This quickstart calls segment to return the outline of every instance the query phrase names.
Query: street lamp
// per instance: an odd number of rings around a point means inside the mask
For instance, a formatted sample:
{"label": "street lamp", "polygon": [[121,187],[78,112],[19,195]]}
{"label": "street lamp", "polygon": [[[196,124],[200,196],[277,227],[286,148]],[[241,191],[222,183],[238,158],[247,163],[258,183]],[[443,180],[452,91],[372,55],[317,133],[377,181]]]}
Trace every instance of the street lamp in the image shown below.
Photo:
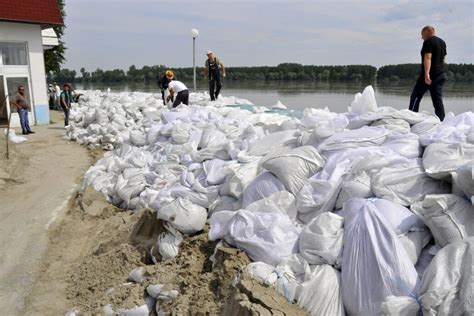
{"label": "street lamp", "polygon": [[195,57],[195,41],[199,34],[199,32],[198,30],[193,28],[192,30],[191,28],[191,33],[193,40],[193,77],[194,89],[194,93],[196,90],[196,74]]}

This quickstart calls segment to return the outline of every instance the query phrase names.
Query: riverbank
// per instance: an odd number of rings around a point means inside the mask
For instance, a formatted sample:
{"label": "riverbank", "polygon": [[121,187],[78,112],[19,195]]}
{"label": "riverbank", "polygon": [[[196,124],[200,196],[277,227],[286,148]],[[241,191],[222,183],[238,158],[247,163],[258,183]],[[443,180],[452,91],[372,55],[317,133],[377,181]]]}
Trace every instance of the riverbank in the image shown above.
{"label": "riverbank", "polygon": [[5,139],[2,132],[0,151],[0,217],[0,251],[2,255],[0,261],[0,309],[3,315],[24,315],[26,290],[34,283],[40,272],[40,264],[46,251],[48,243],[48,229],[52,224],[61,220],[67,207],[67,202],[75,193],[85,172],[94,160],[87,148],[65,140],[61,138],[64,132],[63,117],[60,112],[51,111],[53,123],[49,125],[32,127],[36,133],[27,136],[28,141],[21,144],[10,144],[10,160],[5,159]]}

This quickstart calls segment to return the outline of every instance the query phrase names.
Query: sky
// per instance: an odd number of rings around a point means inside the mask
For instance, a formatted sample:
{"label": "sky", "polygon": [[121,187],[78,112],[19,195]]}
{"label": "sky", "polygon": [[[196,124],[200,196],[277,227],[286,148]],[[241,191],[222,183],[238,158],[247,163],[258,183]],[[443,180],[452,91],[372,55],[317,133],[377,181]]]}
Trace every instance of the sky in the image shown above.
{"label": "sky", "polygon": [[192,67],[192,39],[190,30],[195,27],[200,33],[196,40],[196,64],[201,67],[204,63],[206,50],[212,50],[226,66],[273,66],[286,62],[293,62],[309,65],[332,65],[367,64],[379,67],[387,64],[420,63],[421,38],[420,31],[424,25],[434,25],[438,36],[446,41],[448,54],[446,59],[447,63],[472,63],[474,59],[474,4],[474,0],[438,1],[390,1],[386,0],[370,1],[319,1],[223,0],[215,1],[201,0],[175,1],[127,0],[66,0],[66,32],[63,38],[67,46],[65,68],[78,70],[83,66],[89,71],[97,69],[127,69],[132,64],[138,67],[161,64],[171,67]]}

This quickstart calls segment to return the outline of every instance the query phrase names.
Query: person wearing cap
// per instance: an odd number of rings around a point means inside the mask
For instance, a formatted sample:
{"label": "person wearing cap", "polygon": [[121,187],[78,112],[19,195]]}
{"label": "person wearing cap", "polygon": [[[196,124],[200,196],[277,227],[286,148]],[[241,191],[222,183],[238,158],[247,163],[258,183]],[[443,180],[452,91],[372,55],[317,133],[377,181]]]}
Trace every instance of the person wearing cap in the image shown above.
{"label": "person wearing cap", "polygon": [[220,61],[218,57],[214,56],[212,51],[207,51],[206,54],[208,58],[205,63],[204,71],[205,77],[209,79],[209,91],[212,102],[217,99],[220,92],[222,86],[221,79],[221,67],[222,69],[222,77],[226,78],[225,77],[225,68],[224,64]]}
{"label": "person wearing cap", "polygon": [[176,107],[181,103],[186,104],[184,105],[189,105],[189,91],[187,87],[181,82],[168,77],[171,81],[169,82],[168,87],[170,94],[167,98],[166,101],[168,102],[173,99],[173,98],[176,93],[176,98],[173,103],[172,107],[174,108]]}
{"label": "person wearing cap", "polygon": [[61,92],[60,97],[61,106],[64,112],[65,116],[65,127],[69,125],[69,117],[72,100],[71,88],[69,84],[65,83],[63,87],[63,91]]}
{"label": "person wearing cap", "polygon": [[[166,105],[165,92],[168,88],[169,82],[172,80],[176,80],[176,78],[172,70],[167,70],[163,76],[158,79],[158,84],[160,88],[163,101],[163,105]],[[171,101],[174,101],[172,98]]]}

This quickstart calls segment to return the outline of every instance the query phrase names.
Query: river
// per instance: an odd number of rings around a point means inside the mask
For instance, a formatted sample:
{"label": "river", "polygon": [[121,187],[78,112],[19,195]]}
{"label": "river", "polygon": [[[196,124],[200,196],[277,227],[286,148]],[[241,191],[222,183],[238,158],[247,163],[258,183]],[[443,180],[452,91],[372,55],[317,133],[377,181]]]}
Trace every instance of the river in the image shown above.
{"label": "river", "polygon": [[[326,82],[230,82],[225,82],[221,93],[227,96],[231,95],[248,100],[257,105],[270,107],[279,100],[290,109],[301,110],[307,107],[321,108],[328,107],[331,111],[340,112],[346,111],[356,93],[362,91],[369,83],[374,86],[378,106],[388,106],[398,109],[408,108],[409,98],[414,82],[390,83],[392,84],[382,83]],[[460,113],[474,110],[474,85],[465,83],[446,83],[444,89],[444,102],[446,112]],[[106,89],[110,87],[114,92],[128,91],[159,92],[158,86],[154,85],[123,84],[119,85],[76,84],[77,89]],[[420,110],[434,113],[429,92],[427,92],[420,105]],[[207,91],[207,82],[198,82],[197,91]],[[192,83],[185,82],[188,87],[192,89]]]}

